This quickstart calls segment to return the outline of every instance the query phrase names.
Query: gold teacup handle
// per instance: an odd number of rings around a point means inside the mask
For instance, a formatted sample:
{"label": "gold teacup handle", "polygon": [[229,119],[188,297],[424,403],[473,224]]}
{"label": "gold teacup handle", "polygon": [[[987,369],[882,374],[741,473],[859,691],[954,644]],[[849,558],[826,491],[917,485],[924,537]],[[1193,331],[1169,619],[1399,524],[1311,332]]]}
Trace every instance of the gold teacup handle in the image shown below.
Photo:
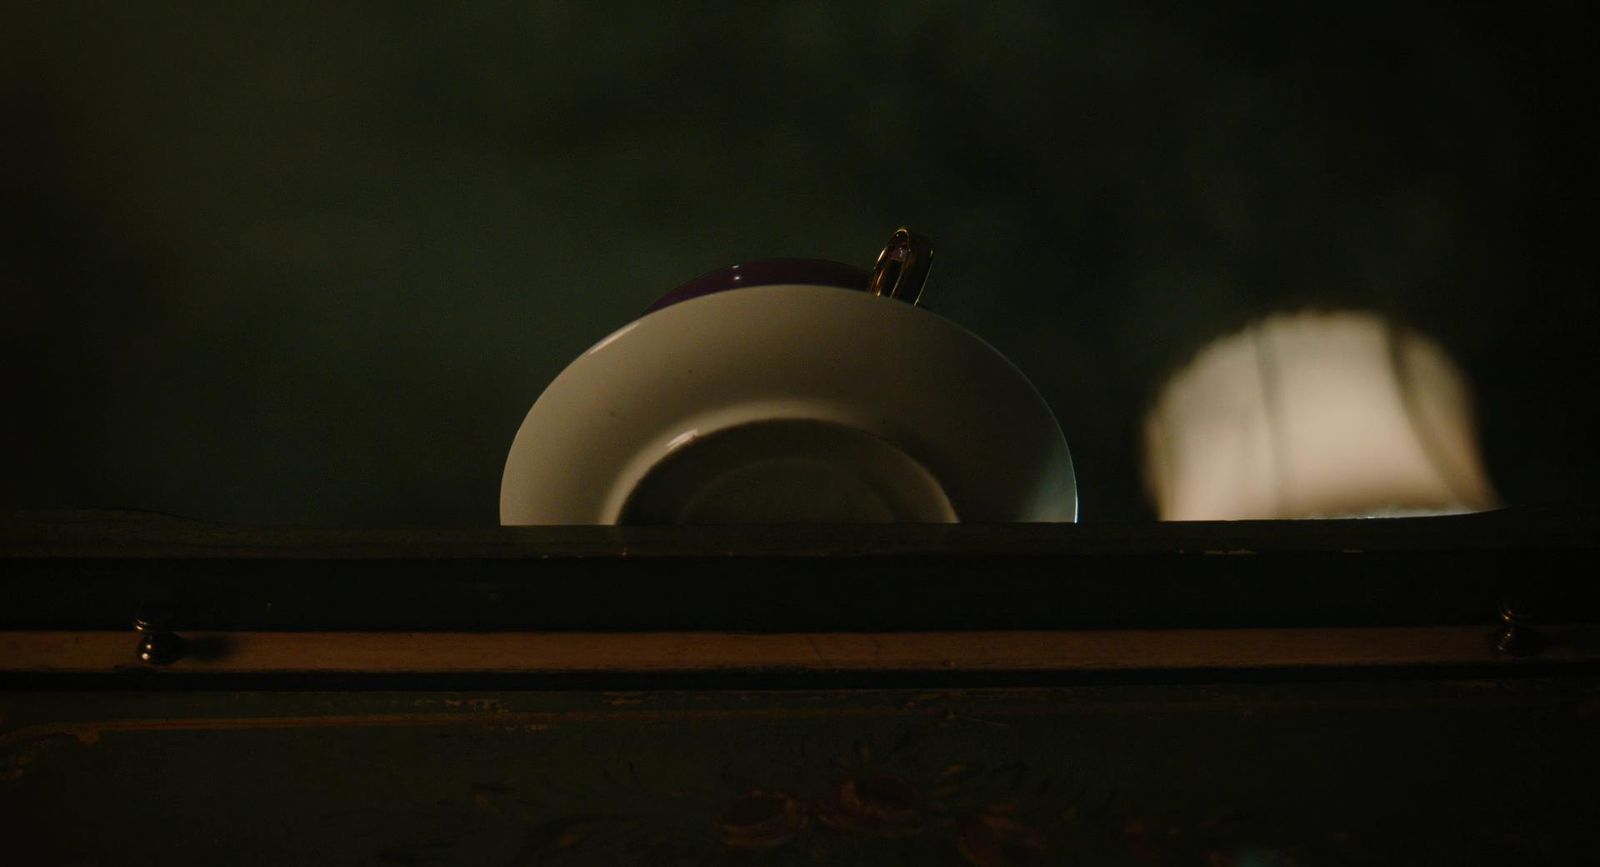
{"label": "gold teacup handle", "polygon": [[917,305],[931,269],[933,251],[931,240],[901,226],[892,236],[879,255],[870,276],[868,288],[874,295],[893,298]]}

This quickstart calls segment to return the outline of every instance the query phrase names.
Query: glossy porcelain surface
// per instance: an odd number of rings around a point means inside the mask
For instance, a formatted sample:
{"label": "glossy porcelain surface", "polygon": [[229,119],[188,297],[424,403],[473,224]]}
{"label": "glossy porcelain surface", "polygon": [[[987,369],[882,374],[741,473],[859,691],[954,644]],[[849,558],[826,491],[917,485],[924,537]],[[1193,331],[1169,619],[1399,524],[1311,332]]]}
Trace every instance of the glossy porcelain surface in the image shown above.
{"label": "glossy porcelain surface", "polygon": [[606,337],[572,363],[535,402],[513,442],[502,480],[501,519],[504,524],[720,523],[875,521],[1070,522],[1077,518],[1076,490],[1071,457],[1053,414],[1023,374],[993,348],[955,324],[917,307],[849,289],[809,285],[772,285],[706,295],[662,308]]}

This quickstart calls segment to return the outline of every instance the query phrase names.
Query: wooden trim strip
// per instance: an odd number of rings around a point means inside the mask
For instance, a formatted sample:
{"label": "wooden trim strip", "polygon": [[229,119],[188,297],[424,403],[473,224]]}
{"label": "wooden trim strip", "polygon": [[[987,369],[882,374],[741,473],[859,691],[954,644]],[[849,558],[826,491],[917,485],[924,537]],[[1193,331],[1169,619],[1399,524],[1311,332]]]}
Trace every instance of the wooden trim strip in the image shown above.
{"label": "wooden trim strip", "polygon": [[[1255,667],[1376,667],[1516,663],[1490,650],[1487,629],[1468,627],[1393,628],[752,634],[701,632],[617,633],[460,633],[242,632],[185,634],[192,653],[160,671],[174,673],[454,673],[723,672],[777,670],[851,672],[1121,671]],[[87,673],[149,668],[135,659],[136,634],[130,631],[0,631],[0,672]],[[1543,663],[1600,661],[1600,626],[1544,626],[1539,630],[1547,645],[1535,659]]]}
{"label": "wooden trim strip", "polygon": [[405,561],[437,570],[439,560],[506,560],[547,562],[552,558],[719,560],[732,556],[791,557],[809,560],[865,556],[879,561],[902,555],[976,555],[1005,561],[1046,556],[1236,553],[1333,553],[1420,552],[1457,557],[1486,551],[1551,552],[1558,549],[1588,555],[1600,550],[1600,510],[1517,507],[1476,514],[1407,518],[1319,520],[1115,523],[750,525],[744,526],[548,526],[357,529],[259,527],[209,523],[148,512],[95,510],[0,510],[0,561],[20,559],[304,560],[309,559]]}

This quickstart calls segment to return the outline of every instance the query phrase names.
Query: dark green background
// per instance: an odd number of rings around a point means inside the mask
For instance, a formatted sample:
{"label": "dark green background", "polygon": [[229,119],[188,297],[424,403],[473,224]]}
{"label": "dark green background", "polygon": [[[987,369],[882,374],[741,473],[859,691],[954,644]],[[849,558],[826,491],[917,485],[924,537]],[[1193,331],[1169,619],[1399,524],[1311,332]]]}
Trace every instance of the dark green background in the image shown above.
{"label": "dark green background", "polygon": [[680,282],[729,262],[790,254],[868,263],[892,227],[907,223],[935,237],[940,255],[927,304],[987,338],[1033,378],[1055,408],[1079,464],[1084,521],[1148,518],[1136,468],[1138,416],[1164,375],[1202,343],[1267,311],[1324,305],[1375,308],[1439,336],[1477,383],[1491,473],[1510,503],[1580,503],[1600,476],[1584,411],[1593,397],[1598,323],[1590,245],[1594,15],[1585,4],[1494,4],[782,3],[8,3],[0,23],[0,357],[6,377],[0,506],[123,506],[223,520],[283,523],[493,524],[503,455],[528,405],[574,355]]}

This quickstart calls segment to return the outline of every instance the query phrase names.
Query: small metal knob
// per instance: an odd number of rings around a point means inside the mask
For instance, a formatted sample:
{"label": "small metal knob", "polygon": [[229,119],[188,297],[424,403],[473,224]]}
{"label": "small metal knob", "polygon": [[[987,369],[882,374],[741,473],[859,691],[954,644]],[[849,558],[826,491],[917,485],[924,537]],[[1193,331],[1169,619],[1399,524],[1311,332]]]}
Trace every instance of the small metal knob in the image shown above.
{"label": "small metal knob", "polygon": [[900,227],[880,253],[869,278],[868,291],[877,296],[898,299],[915,305],[919,301],[932,265],[933,249],[931,240],[913,232],[909,228]]}
{"label": "small metal knob", "polygon": [[183,658],[188,648],[187,641],[169,629],[170,617],[158,615],[141,615],[134,623],[134,629],[141,634],[136,650],[137,656],[141,661],[151,665],[163,666],[171,664]]}
{"label": "small metal knob", "polygon": [[1498,654],[1508,656],[1529,656],[1538,654],[1543,648],[1543,639],[1531,624],[1532,619],[1523,604],[1514,600],[1508,600],[1501,603],[1499,612],[1502,623],[1490,636],[1491,647]]}

